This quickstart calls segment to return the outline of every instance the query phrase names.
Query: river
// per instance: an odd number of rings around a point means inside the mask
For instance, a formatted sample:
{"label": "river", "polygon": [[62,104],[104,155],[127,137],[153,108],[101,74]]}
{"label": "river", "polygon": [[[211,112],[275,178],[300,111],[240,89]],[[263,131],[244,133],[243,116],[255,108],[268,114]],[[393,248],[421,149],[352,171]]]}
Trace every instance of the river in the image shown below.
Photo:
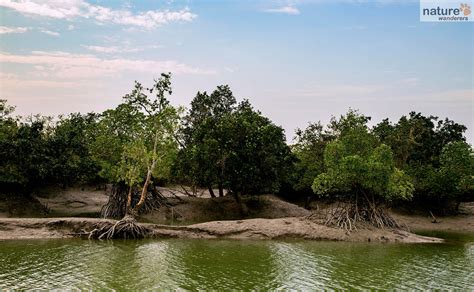
{"label": "river", "polygon": [[252,290],[265,290],[286,289],[311,290],[323,288],[380,289],[396,288],[403,289],[451,289],[474,290],[474,242],[471,237],[465,238],[461,236],[450,242],[441,244],[392,244],[298,241],[182,240],[177,239],[128,241],[92,241],[75,239],[6,241],[0,242],[0,289],[83,289],[142,290],[146,289],[225,290],[233,289]]}

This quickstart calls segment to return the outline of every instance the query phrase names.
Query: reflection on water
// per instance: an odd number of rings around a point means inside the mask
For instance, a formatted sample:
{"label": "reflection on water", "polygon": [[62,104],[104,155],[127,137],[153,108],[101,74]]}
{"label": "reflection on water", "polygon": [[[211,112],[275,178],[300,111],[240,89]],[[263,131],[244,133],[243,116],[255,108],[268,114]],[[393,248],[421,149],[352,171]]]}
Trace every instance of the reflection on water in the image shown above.
{"label": "reflection on water", "polygon": [[304,248],[304,244],[292,243],[276,242],[269,245],[272,253],[274,276],[272,281],[276,286],[270,288],[291,289],[296,289],[300,290],[311,287],[316,288],[332,287],[330,275],[333,264],[334,258],[328,256],[319,252],[320,248],[316,249],[317,245],[313,246],[315,252],[311,252]]}
{"label": "reflection on water", "polygon": [[421,244],[411,245],[294,241],[242,241],[220,240],[159,240],[103,242],[82,240],[34,240],[30,241],[0,241],[0,289],[10,288],[17,289],[33,288],[42,289],[57,289],[74,288],[89,289],[142,290],[146,288],[165,289],[207,290],[238,289],[261,289],[265,290],[286,289],[308,290],[322,288],[385,289],[389,288],[410,289],[451,289],[472,290],[474,281],[474,244],[470,242],[460,242],[452,244]]}

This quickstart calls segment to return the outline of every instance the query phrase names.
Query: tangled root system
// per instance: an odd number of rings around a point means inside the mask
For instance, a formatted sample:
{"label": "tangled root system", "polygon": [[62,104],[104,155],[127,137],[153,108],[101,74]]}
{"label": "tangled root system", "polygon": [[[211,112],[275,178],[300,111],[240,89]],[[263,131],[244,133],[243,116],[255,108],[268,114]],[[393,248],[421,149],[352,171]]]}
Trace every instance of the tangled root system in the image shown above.
{"label": "tangled root system", "polygon": [[101,222],[96,224],[93,230],[87,233],[89,239],[139,239],[144,238],[150,235],[152,231],[148,228],[144,226],[138,224],[134,216],[126,215],[124,218],[114,223],[107,221]]}
{"label": "tangled root system", "polygon": [[[402,228],[402,226],[396,222],[385,207],[381,205],[377,205],[367,201],[360,202],[338,203],[335,207],[329,208],[323,221],[325,225],[344,229],[350,231],[357,230],[357,226],[361,224],[369,224],[378,228]],[[307,218],[311,220],[316,217],[313,215],[311,215]]]}
{"label": "tangled root system", "polygon": [[[128,188],[123,184],[115,184],[107,192],[109,197],[107,202],[101,209],[101,217],[106,218],[121,218],[127,214],[127,198]],[[167,199],[155,186],[149,186],[145,201],[138,214],[145,214],[164,206],[171,210],[172,207]],[[141,190],[137,188],[132,191],[132,197],[131,206],[135,206],[139,202]],[[176,215],[180,217],[180,214]]]}

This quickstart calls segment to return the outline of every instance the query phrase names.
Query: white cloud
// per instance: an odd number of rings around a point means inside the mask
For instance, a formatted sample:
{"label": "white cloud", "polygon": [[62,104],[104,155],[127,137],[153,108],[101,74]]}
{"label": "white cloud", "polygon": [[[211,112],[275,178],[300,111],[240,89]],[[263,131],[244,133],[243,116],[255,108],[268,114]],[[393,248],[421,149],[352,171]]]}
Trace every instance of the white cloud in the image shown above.
{"label": "white cloud", "polygon": [[198,17],[187,8],[175,11],[167,10],[150,10],[137,13],[133,13],[125,8],[118,10],[91,4],[83,0],[24,0],[20,1],[6,0],[0,0],[0,7],[5,7],[15,10],[20,13],[28,15],[33,15],[60,19],[89,18],[101,23],[108,23],[139,27],[150,29],[173,22],[189,22]]}
{"label": "white cloud", "polygon": [[[0,34],[13,34],[24,33],[28,31],[35,30],[37,29],[26,27],[12,27],[0,26]],[[56,37],[60,35],[58,32],[47,30],[42,28],[38,28],[37,30],[42,33],[47,34],[52,36],[56,36]]]}
{"label": "white cloud", "polygon": [[42,30],[39,31],[42,32],[42,33],[57,37],[57,36],[61,36],[60,35],[58,32],[47,30],[42,29]]}
{"label": "white cloud", "polygon": [[163,46],[157,45],[153,45],[137,47],[133,47],[125,46],[127,47],[113,46],[103,46],[87,45],[83,45],[81,46],[85,48],[88,50],[99,53],[111,54],[124,53],[140,52],[145,50],[148,49],[154,49],[163,48]]}
{"label": "white cloud", "polygon": [[67,29],[68,27],[68,30],[74,30],[75,26],[74,28],[74,25],[68,25]]}
{"label": "white cloud", "polygon": [[142,49],[134,48],[124,48],[116,46],[110,46],[106,47],[102,46],[95,46],[83,45],[81,46],[91,51],[97,52],[100,53],[109,53],[107,54],[116,53],[120,53],[135,52],[142,51]]}
{"label": "white cloud", "polygon": [[163,10],[165,11],[148,11],[137,14],[133,14],[129,11],[125,10],[114,10],[99,6],[90,6],[89,11],[97,21],[104,23],[113,23],[131,26],[135,26],[150,29],[172,22],[186,21],[189,22],[193,20],[197,16],[188,10],[190,9],[184,9],[177,11]]}
{"label": "white cloud", "polygon": [[[34,66],[42,66],[34,68],[31,74],[41,73],[42,76],[46,75],[53,78],[66,79],[89,79],[103,77],[110,77],[125,72],[140,72],[144,73],[157,74],[161,72],[171,72],[175,74],[214,74],[214,70],[207,70],[192,66],[172,60],[163,61],[134,59],[116,58],[100,58],[94,55],[86,54],[72,54],[64,52],[52,52],[34,51],[28,55],[17,55],[4,53],[0,53],[0,63],[27,64]],[[39,68],[42,69],[38,72]]]}
{"label": "white cloud", "polygon": [[24,33],[29,30],[28,29],[27,27],[12,27],[0,26],[0,34],[9,34]]}
{"label": "white cloud", "polygon": [[283,7],[277,8],[273,8],[264,10],[264,12],[273,13],[278,13],[285,14],[296,15],[300,14],[300,12],[296,7],[290,6],[285,6]]}
{"label": "white cloud", "polygon": [[81,9],[84,5],[83,0],[48,0],[44,1],[28,0],[17,1],[7,0],[0,0],[0,6],[12,9],[24,14],[36,15],[54,18],[71,18],[79,15]]}
{"label": "white cloud", "polygon": [[[12,27],[0,26],[0,34],[13,34],[24,33],[28,31],[35,30],[34,28],[24,27]],[[37,30],[42,33],[47,34],[53,36],[57,36],[61,35],[57,32],[48,30],[42,28],[38,28]]]}
{"label": "white cloud", "polygon": [[[18,87],[41,88],[71,88],[75,87],[78,83],[74,81],[57,80],[37,79],[25,79],[17,75],[13,74],[8,74],[0,73],[1,79],[5,81],[5,87],[9,89],[17,89]],[[40,77],[42,76],[37,76]]]}

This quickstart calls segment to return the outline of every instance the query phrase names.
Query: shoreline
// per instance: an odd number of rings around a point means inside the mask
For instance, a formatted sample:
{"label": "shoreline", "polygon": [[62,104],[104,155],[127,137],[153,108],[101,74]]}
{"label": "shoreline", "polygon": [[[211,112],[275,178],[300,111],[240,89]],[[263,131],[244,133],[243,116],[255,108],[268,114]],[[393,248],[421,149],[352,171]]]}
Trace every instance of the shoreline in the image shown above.
{"label": "shoreline", "polygon": [[[320,201],[315,201],[309,210],[271,195],[263,195],[256,197],[244,197],[243,201],[249,209],[248,219],[241,219],[241,207],[230,197],[211,198],[205,197],[196,198],[183,196],[177,197],[171,195],[172,189],[162,188],[162,192],[167,195],[172,208],[163,207],[141,216],[141,224],[152,230],[154,238],[219,238],[242,239],[293,239],[364,242],[433,242],[432,238],[414,234],[413,232],[435,235],[429,232],[458,232],[474,235],[474,202],[462,203],[459,216],[438,217],[439,223],[431,223],[432,219],[429,215],[400,213],[395,210],[390,211],[395,220],[404,226],[404,230],[394,229],[380,229],[363,224],[356,230],[351,232],[323,225],[325,210],[332,206]],[[70,238],[94,229],[94,224],[105,221],[98,216],[101,207],[108,198],[104,191],[69,189],[64,191],[52,191],[49,196],[38,197],[34,204],[29,201],[18,201],[0,202],[0,240],[16,239],[55,238]],[[49,217],[34,212],[44,206],[49,209]],[[440,242],[436,238],[434,242]]]}
{"label": "shoreline", "polygon": [[[257,240],[298,239],[326,241],[370,242],[393,243],[442,243],[443,239],[418,235],[400,229],[381,229],[370,227],[360,228],[351,232],[322,225],[301,217],[286,217],[288,218],[266,219],[258,218],[254,219],[219,221],[213,221],[183,226],[164,225],[149,223],[139,223],[151,229],[153,233],[149,238],[214,239],[253,239]],[[94,223],[106,221],[114,222],[116,220],[91,218],[68,217],[70,218],[0,218],[0,240],[42,239],[65,238],[78,238],[77,234],[93,229]]]}

